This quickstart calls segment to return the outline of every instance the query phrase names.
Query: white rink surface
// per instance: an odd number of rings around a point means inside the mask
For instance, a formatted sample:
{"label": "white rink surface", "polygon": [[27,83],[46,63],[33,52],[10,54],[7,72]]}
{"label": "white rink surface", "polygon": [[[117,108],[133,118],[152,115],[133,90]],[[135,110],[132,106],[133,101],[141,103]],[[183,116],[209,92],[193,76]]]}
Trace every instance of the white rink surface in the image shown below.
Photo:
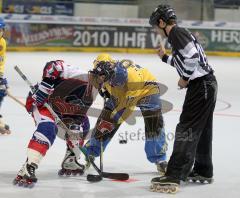
{"label": "white rink surface", "polygon": [[[40,198],[44,197],[59,198],[88,198],[100,197],[104,198],[113,197],[129,198],[142,197],[146,198],[161,197],[170,197],[174,196],[150,192],[149,189],[151,178],[157,176],[155,165],[149,163],[146,159],[144,151],[144,143],[142,140],[136,141],[130,141],[126,144],[119,144],[119,133],[130,132],[135,132],[139,129],[143,131],[144,127],[142,118],[138,119],[136,125],[123,124],[104,154],[104,170],[111,172],[126,172],[130,174],[130,178],[137,181],[127,183],[125,182],[116,182],[105,179],[101,182],[92,184],[86,181],[85,176],[77,177],[59,178],[57,172],[60,167],[61,162],[65,153],[65,143],[58,138],[43,160],[37,172],[39,181],[33,189],[28,189],[17,187],[12,185],[12,181],[26,158],[26,148],[29,140],[34,130],[34,122],[28,113],[18,104],[9,98],[5,98],[1,111],[5,120],[10,126],[12,130],[12,134],[8,136],[0,136],[0,152],[1,156],[0,169],[0,198]],[[240,58],[209,57],[209,62],[214,67],[219,85],[218,99],[214,119],[214,136],[213,147],[214,177],[215,181],[212,185],[189,184],[183,183],[176,197],[183,198],[188,198],[192,197],[199,198],[223,198],[227,197],[236,198],[240,198],[240,173],[239,169],[240,165],[239,143],[240,135],[240,96],[239,92],[240,80]],[[27,86],[13,69],[14,65],[18,65],[32,82],[37,82],[41,77],[42,69],[46,62],[55,59],[62,59],[72,64],[81,66],[86,70],[90,69],[93,61],[98,53],[52,53],[48,52],[42,53],[11,53],[7,53],[6,73],[9,82],[12,94],[21,99],[25,98],[29,89]],[[112,54],[115,59],[122,59],[126,58],[131,59],[140,65],[149,68],[158,78],[160,82],[168,86],[169,90],[161,97],[175,104],[172,112],[164,114],[166,132],[169,134],[174,132],[175,127],[178,121],[185,94],[185,91],[177,90],[177,82],[178,78],[177,73],[173,68],[164,64],[158,59],[157,55],[146,55],[122,54]],[[172,145],[173,141],[169,140],[168,160],[172,150]],[[94,125],[96,119],[91,117],[91,124]],[[97,101],[97,107],[101,105],[100,97]]]}

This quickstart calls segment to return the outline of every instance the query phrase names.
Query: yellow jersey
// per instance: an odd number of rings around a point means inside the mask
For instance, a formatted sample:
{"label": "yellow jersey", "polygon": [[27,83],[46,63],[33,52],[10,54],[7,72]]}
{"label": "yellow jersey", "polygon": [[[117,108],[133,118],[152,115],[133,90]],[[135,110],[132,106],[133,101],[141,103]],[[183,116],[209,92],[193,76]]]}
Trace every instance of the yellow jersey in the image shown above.
{"label": "yellow jersey", "polygon": [[5,62],[6,54],[6,42],[4,38],[2,38],[4,37],[0,38],[0,77],[3,77],[4,71]]}
{"label": "yellow jersey", "polygon": [[121,86],[111,86],[109,82],[104,82],[104,87],[110,94],[112,96],[116,99],[117,103],[115,108],[113,111],[111,116],[114,117],[117,113],[122,112],[120,117],[118,121],[119,124],[126,120],[134,110],[138,102],[138,101],[147,96],[160,93],[159,87],[158,87],[157,83],[157,79],[152,75],[148,69],[140,67],[140,66],[134,64],[132,61],[128,60],[122,60],[121,62],[126,69],[127,71],[127,79],[125,83]]}

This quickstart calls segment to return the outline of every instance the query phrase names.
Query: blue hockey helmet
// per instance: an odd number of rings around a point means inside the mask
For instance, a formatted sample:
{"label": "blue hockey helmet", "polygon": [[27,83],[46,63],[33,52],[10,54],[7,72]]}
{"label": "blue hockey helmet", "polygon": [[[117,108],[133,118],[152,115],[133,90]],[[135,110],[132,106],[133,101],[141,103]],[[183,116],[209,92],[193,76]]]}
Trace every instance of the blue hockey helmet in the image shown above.
{"label": "blue hockey helmet", "polygon": [[114,74],[112,78],[111,77],[110,82],[111,86],[121,86],[125,84],[128,78],[128,74],[127,70],[121,62],[116,62],[114,69]]}

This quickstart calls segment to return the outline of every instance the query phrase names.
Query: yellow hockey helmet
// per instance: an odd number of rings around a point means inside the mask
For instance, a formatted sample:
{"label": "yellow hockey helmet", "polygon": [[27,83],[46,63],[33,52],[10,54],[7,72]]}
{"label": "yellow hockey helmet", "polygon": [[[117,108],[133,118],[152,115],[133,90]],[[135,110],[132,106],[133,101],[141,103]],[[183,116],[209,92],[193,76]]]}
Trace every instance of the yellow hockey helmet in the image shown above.
{"label": "yellow hockey helmet", "polygon": [[101,61],[113,63],[115,62],[113,58],[112,58],[110,54],[104,53],[101,54],[100,53],[94,61],[93,64],[94,64],[94,68],[96,68],[97,63],[101,62]]}

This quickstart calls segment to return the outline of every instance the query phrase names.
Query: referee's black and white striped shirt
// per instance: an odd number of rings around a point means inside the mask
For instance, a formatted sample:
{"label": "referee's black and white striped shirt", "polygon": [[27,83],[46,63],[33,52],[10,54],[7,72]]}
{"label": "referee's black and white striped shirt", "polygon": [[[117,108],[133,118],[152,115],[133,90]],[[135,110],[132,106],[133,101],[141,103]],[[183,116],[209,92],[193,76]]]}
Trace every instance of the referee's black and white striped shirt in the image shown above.
{"label": "referee's black and white striped shirt", "polygon": [[211,67],[208,63],[207,58],[202,47],[198,42],[196,39],[187,29],[179,27],[176,24],[171,30],[169,34],[168,40],[172,47],[172,54],[171,56],[165,55],[163,56],[162,61],[171,65],[175,67],[182,78],[187,81],[192,80],[196,78],[204,76],[213,71]]}

